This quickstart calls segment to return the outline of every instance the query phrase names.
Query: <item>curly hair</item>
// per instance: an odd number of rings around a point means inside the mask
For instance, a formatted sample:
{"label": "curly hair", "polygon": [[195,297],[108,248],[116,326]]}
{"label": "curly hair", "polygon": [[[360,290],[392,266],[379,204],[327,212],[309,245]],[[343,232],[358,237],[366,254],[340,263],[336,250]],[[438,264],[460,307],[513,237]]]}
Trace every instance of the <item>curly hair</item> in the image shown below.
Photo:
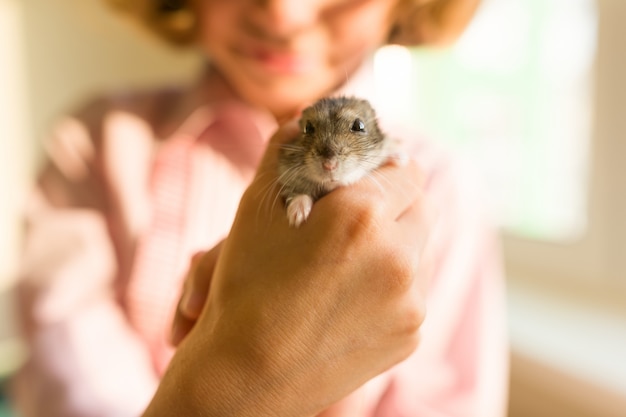
{"label": "curly hair", "polygon": [[[396,17],[386,42],[410,46],[446,44],[456,39],[463,31],[475,12],[480,0],[397,0]],[[197,21],[192,2],[195,0],[104,0],[111,5],[135,17],[157,35],[172,44],[181,46],[191,44],[195,39],[197,28]]]}

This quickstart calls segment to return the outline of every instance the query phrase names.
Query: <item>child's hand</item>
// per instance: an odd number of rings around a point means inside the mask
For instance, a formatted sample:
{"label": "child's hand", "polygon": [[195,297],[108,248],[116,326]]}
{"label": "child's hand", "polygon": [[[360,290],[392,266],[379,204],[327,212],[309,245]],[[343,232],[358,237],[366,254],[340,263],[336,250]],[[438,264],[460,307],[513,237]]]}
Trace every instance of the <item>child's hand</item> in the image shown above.
{"label": "child's hand", "polygon": [[296,124],[288,124],[275,135],[254,180],[242,198],[234,224],[222,246],[217,262],[210,260],[218,250],[205,254],[198,264],[213,271],[208,300],[193,328],[180,344],[147,415],[169,415],[194,415],[202,409],[205,415],[276,416],[309,416],[317,413],[344,397],[362,384],[407,357],[417,347],[419,328],[424,316],[424,298],[425,278],[419,258],[427,230],[422,210],[420,173],[415,164],[383,167],[374,174],[375,181],[364,181],[335,190],[318,201],[306,224],[297,230],[289,227],[283,206],[277,203],[272,210],[258,210],[264,199],[278,197],[275,188],[278,145],[298,134]]}
{"label": "child's hand", "polygon": [[193,327],[200,315],[208,297],[212,277],[223,242],[222,240],[212,250],[205,252],[199,252],[193,256],[184,284],[183,291],[180,298],[172,325],[171,338],[172,345],[176,346],[180,343]]}
{"label": "child's hand", "polygon": [[[192,258],[184,282],[183,292],[180,297],[172,324],[170,336],[170,341],[175,348],[184,338],[194,326],[202,311],[207,299],[214,270],[223,242],[221,240],[215,247],[208,251],[197,252]],[[291,122],[292,127],[294,122],[293,119],[300,116],[303,106],[295,112],[291,118],[285,118],[278,121],[279,123],[284,124]]]}

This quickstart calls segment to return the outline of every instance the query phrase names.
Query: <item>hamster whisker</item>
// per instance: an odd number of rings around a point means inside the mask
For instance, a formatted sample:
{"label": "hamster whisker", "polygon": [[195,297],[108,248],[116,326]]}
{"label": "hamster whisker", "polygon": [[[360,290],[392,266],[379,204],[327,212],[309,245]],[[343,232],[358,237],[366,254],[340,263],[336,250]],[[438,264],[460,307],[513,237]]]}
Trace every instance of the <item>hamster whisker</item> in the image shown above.
{"label": "hamster whisker", "polygon": [[[402,188],[402,186],[397,183],[392,182],[384,173],[379,173],[379,175],[378,175],[380,179],[385,181],[386,184],[390,187],[394,188],[398,191],[407,191]],[[412,187],[415,187],[415,185],[411,184]]]}
{"label": "hamster whisker", "polygon": [[[263,187],[255,196],[255,198],[259,198],[262,194],[265,195],[278,181],[279,180],[275,179]],[[273,174],[269,171],[258,173],[257,176],[260,180],[268,175]],[[263,200],[262,198],[261,203]]]}
{"label": "hamster whisker", "polygon": [[[279,181],[282,185],[278,193],[286,200],[298,195],[308,195],[314,202],[341,184],[368,178],[383,192],[384,188],[380,178],[372,174],[384,163],[386,150],[386,136],[379,128],[375,111],[367,100],[350,97],[325,97],[302,111],[300,122],[306,132],[290,143],[281,145],[279,157]],[[324,160],[335,152],[336,172],[330,173],[324,171],[335,170]],[[354,126],[357,121],[365,126],[359,127],[356,135],[341,126]],[[296,215],[303,213],[291,213]]]}
{"label": "hamster whisker", "polygon": [[[269,184],[265,187],[265,192],[263,192],[263,196],[257,208],[257,223],[259,220],[260,215],[261,217],[261,210],[265,207],[267,207],[268,200],[268,196],[274,191],[272,190],[276,190],[277,186],[279,183],[277,179],[275,179]],[[275,192],[276,195],[279,195],[279,192]],[[271,209],[269,213],[271,216]]]}
{"label": "hamster whisker", "polygon": [[382,192],[384,192],[384,188],[382,184],[375,178],[375,175],[369,173],[363,178],[373,182],[379,189]]}
{"label": "hamster whisker", "polygon": [[[291,170],[284,173],[277,178],[276,178],[259,191],[256,197],[258,198],[261,194],[263,195],[257,209],[257,217],[259,217],[263,208],[269,208],[268,214],[271,216],[273,212],[276,202],[278,198],[281,194],[284,189],[285,185],[284,184],[286,179],[295,175],[296,174],[290,174]],[[268,205],[269,201],[268,197],[273,193],[275,194],[271,204]],[[264,172],[259,174],[259,177],[264,176],[271,172]]]}
{"label": "hamster whisker", "polygon": [[377,167],[381,165],[381,162],[379,158],[363,155],[360,161],[365,164],[371,165],[373,167]]}
{"label": "hamster whisker", "polygon": [[290,184],[296,179],[302,176],[302,174],[305,170],[305,167],[301,166],[295,166],[289,168],[278,177],[277,182],[281,184],[281,186],[278,192],[275,196],[271,208],[272,212],[279,198],[283,193],[286,187]]}
{"label": "hamster whisker", "polygon": [[298,151],[303,150],[303,148],[301,145],[290,143],[286,143],[288,144],[281,144],[279,145],[281,149],[287,150],[291,150]]}

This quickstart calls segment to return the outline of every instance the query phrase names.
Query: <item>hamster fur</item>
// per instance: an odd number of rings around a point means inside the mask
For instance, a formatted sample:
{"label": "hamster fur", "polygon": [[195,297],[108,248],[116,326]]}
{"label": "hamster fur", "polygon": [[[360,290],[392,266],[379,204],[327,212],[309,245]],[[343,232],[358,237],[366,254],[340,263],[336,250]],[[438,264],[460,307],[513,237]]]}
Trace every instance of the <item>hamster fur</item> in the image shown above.
{"label": "hamster fur", "polygon": [[299,227],[308,217],[314,202],[335,188],[353,183],[364,177],[387,161],[391,155],[390,142],[379,128],[376,113],[368,101],[351,97],[338,97],[334,98],[324,98],[303,110],[299,123],[301,133],[293,142],[282,146],[279,155],[279,172],[280,194],[286,202],[288,219],[291,226]]}

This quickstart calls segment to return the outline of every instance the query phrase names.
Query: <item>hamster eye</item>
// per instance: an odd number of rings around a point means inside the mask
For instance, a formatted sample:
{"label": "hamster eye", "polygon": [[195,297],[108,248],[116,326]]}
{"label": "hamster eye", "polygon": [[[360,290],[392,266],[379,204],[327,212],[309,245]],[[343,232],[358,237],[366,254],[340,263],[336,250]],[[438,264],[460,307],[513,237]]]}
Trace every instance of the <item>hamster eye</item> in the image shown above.
{"label": "hamster eye", "polygon": [[304,132],[306,134],[313,134],[315,133],[315,129],[311,122],[307,121],[305,125]]}
{"label": "hamster eye", "polygon": [[358,118],[356,118],[351,128],[351,131],[356,132],[365,132],[365,126],[362,120]]}

